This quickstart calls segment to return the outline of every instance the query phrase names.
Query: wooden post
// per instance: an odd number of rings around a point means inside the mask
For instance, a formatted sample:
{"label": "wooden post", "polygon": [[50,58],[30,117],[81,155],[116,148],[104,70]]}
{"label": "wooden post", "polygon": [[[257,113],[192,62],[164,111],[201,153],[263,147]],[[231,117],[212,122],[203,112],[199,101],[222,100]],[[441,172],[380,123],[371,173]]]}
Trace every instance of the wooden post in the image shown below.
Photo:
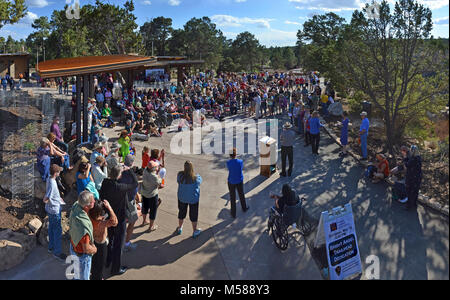
{"label": "wooden post", "polygon": [[83,78],[83,142],[88,142],[89,133],[88,130],[89,130],[88,125],[88,109],[89,89],[89,75],[84,75]]}
{"label": "wooden post", "polygon": [[95,94],[94,85],[94,76],[93,74],[89,74],[89,96],[90,98],[94,98]]}
{"label": "wooden post", "polygon": [[76,79],[76,104],[77,102],[76,111],[76,123],[77,145],[81,144],[82,140],[81,118],[82,103],[81,98],[81,76],[77,74]]}

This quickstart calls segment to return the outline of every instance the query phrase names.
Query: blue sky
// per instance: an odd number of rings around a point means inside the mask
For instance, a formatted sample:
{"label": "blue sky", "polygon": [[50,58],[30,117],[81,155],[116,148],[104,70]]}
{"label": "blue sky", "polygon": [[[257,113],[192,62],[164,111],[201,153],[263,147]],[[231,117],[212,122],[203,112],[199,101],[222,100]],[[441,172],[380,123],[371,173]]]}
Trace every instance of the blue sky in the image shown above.
{"label": "blue sky", "polygon": [[[237,34],[244,31],[249,31],[255,35],[264,46],[293,46],[296,42],[296,34],[306,20],[314,14],[321,14],[332,11],[349,20],[354,9],[359,9],[368,0],[135,0],[137,23],[141,25],[152,18],[160,16],[173,18],[173,28],[180,28],[192,17],[209,16],[227,38],[234,39]],[[0,31],[0,36],[6,37],[10,35],[17,39],[26,38],[32,31],[31,24],[35,18],[42,16],[50,17],[53,10],[60,10],[64,8],[66,0],[26,0],[28,7],[28,15],[17,24],[4,26]],[[432,34],[436,37],[449,37],[449,0],[418,0],[432,10],[434,23],[434,28]],[[95,3],[95,0],[79,0],[81,6]],[[115,4],[123,4],[125,0],[105,0],[104,2]],[[392,3],[396,1],[387,0]],[[72,2],[76,0],[67,0]]]}

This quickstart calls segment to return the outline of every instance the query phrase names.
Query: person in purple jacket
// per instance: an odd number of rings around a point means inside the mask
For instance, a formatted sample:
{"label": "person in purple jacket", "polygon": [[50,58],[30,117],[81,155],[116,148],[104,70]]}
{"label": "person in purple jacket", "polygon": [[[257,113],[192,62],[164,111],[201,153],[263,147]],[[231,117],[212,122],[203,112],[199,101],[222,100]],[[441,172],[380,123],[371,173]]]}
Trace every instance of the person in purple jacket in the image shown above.
{"label": "person in purple jacket", "polygon": [[68,146],[64,141],[59,125],[60,124],[60,120],[58,116],[56,116],[53,118],[53,122],[51,126],[50,131],[51,133],[55,134],[56,138],[54,144],[58,147],[63,151],[67,153],[68,151]]}
{"label": "person in purple jacket", "polygon": [[227,167],[229,171],[228,182],[228,186],[230,194],[231,208],[231,216],[236,219],[236,189],[238,190],[241,206],[244,213],[250,208],[246,204],[244,189],[243,183],[244,179],[243,172],[243,161],[237,158],[237,149],[233,148],[230,155],[231,159],[227,163]]}

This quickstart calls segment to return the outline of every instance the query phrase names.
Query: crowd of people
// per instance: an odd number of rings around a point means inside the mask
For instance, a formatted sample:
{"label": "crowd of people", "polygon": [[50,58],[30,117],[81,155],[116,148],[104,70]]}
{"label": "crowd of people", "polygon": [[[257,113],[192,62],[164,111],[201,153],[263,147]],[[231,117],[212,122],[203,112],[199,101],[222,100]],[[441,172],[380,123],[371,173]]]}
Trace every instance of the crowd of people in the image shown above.
{"label": "crowd of people", "polygon": [[13,91],[16,89],[21,91],[24,78],[24,74],[23,73],[19,73],[18,76],[18,83],[16,83],[15,79],[8,73],[3,76],[3,78],[0,74],[0,83],[4,91],[6,91],[9,85],[10,90]]}
{"label": "crowd of people", "polygon": [[[330,83],[323,92],[318,75],[313,73],[303,77],[280,73],[239,74],[221,74],[214,76],[210,71],[186,78],[179,86],[144,91],[122,87],[108,74],[97,77],[95,82],[96,96],[88,101],[89,141],[94,149],[89,159],[78,164],[75,177],[78,199],[70,212],[70,253],[79,258],[81,270],[77,279],[89,279],[100,280],[104,278],[105,268],[111,267],[111,275],[123,274],[127,269],[122,263],[122,253],[137,248],[132,242],[133,231],[138,220],[142,218],[142,226],[148,226],[148,233],[158,229],[156,222],[158,208],[163,202],[158,192],[166,186],[165,151],[143,147],[141,167],[134,166],[137,153],[132,141],[143,136],[162,136],[162,128],[170,125],[174,119],[179,119],[179,130],[189,130],[194,126],[193,111],[200,112],[202,123],[208,116],[222,121],[225,116],[238,114],[257,119],[282,114],[289,117],[291,121],[284,124],[280,139],[282,164],[281,177],[292,176],[295,139],[300,135],[304,140],[305,147],[311,147],[313,155],[319,155],[320,131],[324,125],[318,117],[327,115],[329,105],[334,103],[335,94]],[[68,146],[63,139],[59,125],[59,119],[55,117],[48,136],[42,140],[37,152],[38,168],[47,188],[44,200],[49,218],[49,252],[59,259],[64,259],[61,249],[61,208],[65,203],[60,191],[68,188],[61,182],[60,175],[73,169],[68,153]],[[192,162],[186,161],[182,170],[177,174],[178,192],[178,225],[175,230],[175,234],[181,235],[188,210],[193,232],[191,237],[196,238],[203,232],[198,226],[201,176],[195,173]],[[399,201],[408,203],[408,207],[415,207],[421,179],[421,160],[417,147],[405,150],[403,164],[393,170],[389,170],[389,164],[382,154],[377,155],[377,162],[370,171],[374,182],[381,181],[392,173],[406,172],[406,196],[400,197]],[[244,213],[249,210],[244,192],[244,160],[238,159],[237,149],[232,149],[227,165],[229,173],[227,182],[230,196],[232,218],[236,218],[236,189]],[[361,112],[360,140],[363,159],[367,159],[367,139],[370,125],[366,112]],[[282,196],[273,196],[278,210],[298,200],[290,186],[283,186]],[[343,147],[340,156],[347,156],[349,117],[345,111],[342,115],[341,143]],[[103,127],[114,127],[118,123],[124,126],[117,141],[109,145],[108,140],[102,132]],[[71,103],[76,111],[76,100]],[[61,86],[66,89],[63,79]],[[286,171],[287,160],[290,168]]]}

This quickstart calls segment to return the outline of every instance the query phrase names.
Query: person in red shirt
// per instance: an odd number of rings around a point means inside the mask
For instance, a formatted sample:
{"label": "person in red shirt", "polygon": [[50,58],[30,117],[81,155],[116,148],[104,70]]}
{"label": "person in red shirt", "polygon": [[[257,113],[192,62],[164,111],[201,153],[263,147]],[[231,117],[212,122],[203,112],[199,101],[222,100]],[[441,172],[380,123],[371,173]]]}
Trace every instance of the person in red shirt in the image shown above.
{"label": "person in red shirt", "polygon": [[376,166],[377,170],[375,174],[374,172],[374,178],[372,182],[373,183],[377,183],[386,178],[389,177],[390,171],[389,167],[389,163],[386,158],[383,154],[377,154],[376,157],[378,161],[377,165]]}
{"label": "person in red shirt", "polygon": [[147,146],[145,146],[142,153],[142,170],[143,172],[148,165],[151,159],[149,154],[150,150]]}

